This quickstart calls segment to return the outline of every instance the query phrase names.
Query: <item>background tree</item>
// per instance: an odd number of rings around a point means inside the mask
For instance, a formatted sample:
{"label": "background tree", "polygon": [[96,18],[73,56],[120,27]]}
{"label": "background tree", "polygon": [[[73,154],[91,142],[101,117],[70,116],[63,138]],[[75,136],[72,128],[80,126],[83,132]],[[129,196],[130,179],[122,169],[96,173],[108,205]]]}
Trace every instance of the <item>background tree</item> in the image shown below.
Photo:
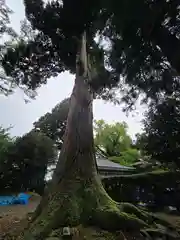
{"label": "background tree", "polygon": [[2,175],[2,169],[4,164],[6,164],[7,158],[7,157],[9,150],[13,143],[13,139],[10,137],[9,133],[9,129],[5,129],[2,127],[0,127],[0,165],[1,177]]}
{"label": "background tree", "polygon": [[[138,91],[142,89],[146,92],[148,97],[158,97],[162,90],[169,91],[173,90],[178,84],[171,68],[166,63],[167,58],[178,72],[178,66],[173,62],[174,58],[169,56],[169,51],[165,51],[165,46],[156,41],[153,45],[154,38],[140,38],[142,27],[137,33],[132,26],[139,27],[138,23],[144,23],[144,19],[139,21],[139,15],[135,10],[140,9],[145,17],[151,13],[151,4],[139,1],[137,5],[127,3],[132,8],[124,9],[119,6],[119,1],[103,1],[83,1],[79,0],[73,1],[68,0],[61,3],[57,1],[52,1],[46,4],[42,1],[25,0],[26,15],[33,27],[39,31],[33,40],[26,42],[21,40],[16,48],[10,48],[4,58],[2,64],[7,74],[13,76],[17,81],[33,90],[45,82],[50,76],[54,76],[67,69],[76,74],[75,85],[71,97],[64,142],[57,166],[53,176],[52,187],[49,191],[49,195],[43,199],[36,214],[36,220],[25,238],[32,234],[34,238],[47,238],[53,229],[68,225],[73,226],[82,223],[97,225],[102,228],[111,229],[127,229],[131,231],[146,228],[147,224],[156,228],[154,224],[155,218],[144,213],[129,204],[117,204],[108,196],[97,176],[93,140],[92,111],[92,98],[98,94],[107,99],[111,98],[119,79],[131,83],[132,87],[128,96],[130,101],[136,99]],[[103,48],[100,42],[95,42],[94,38],[98,32],[100,36],[99,40],[108,38],[110,45],[108,53]],[[130,44],[124,36],[127,32],[127,26],[133,30],[135,38]],[[162,22],[154,22],[154,28],[161,33],[162,27]],[[137,65],[138,71],[134,70],[133,61],[125,61],[130,59],[134,61],[133,52],[136,59],[140,59]],[[127,22],[121,21],[122,9],[127,17]],[[164,71],[170,80],[165,85],[163,75]],[[136,16],[133,20],[133,24],[129,25],[129,19],[135,16],[132,11],[136,12]],[[163,40],[164,45],[169,39],[170,32]],[[157,231],[146,230],[152,235],[157,234]],[[176,51],[171,51],[174,57],[178,48],[177,44],[173,44],[177,47]],[[134,51],[133,45],[139,46],[138,51]],[[140,67],[142,63],[147,63],[145,68]],[[133,75],[129,74],[129,69],[133,69]],[[165,6],[169,5],[173,1],[168,1]],[[180,41],[175,36],[175,43]],[[165,15],[171,12],[168,8]],[[156,81],[157,73],[160,77]],[[125,42],[123,48],[121,42]],[[144,52],[148,53],[144,58]],[[105,62],[108,68],[104,68]],[[166,231],[167,235],[171,231]]]}
{"label": "background tree", "polygon": [[115,122],[117,123],[112,124],[108,124],[103,120],[97,120],[99,121],[95,121],[94,130],[95,128],[95,145],[97,146],[105,152],[107,156],[118,156],[124,151],[131,147],[132,143],[132,141],[130,137],[127,132],[127,125],[125,122],[121,123]]}
{"label": "background tree", "polygon": [[54,141],[57,147],[57,148],[61,149],[63,141],[63,138],[65,131],[67,119],[69,109],[69,105],[70,99],[68,98],[66,99],[65,99],[54,107],[51,112],[46,113],[45,115],[41,117],[33,124],[35,130],[38,130],[43,133]]}
{"label": "background tree", "polygon": [[[6,44],[3,44],[4,40],[5,42],[4,38],[6,38],[6,41],[7,41],[7,39],[11,42],[12,40],[13,39],[17,37],[17,35],[10,25],[10,18],[9,18],[12,13],[11,9],[6,5],[5,0],[0,0],[0,43],[0,61],[2,61],[3,55],[5,51],[9,44],[10,43],[6,42]],[[1,66],[0,69],[0,93],[2,93],[6,95],[13,92],[12,91],[14,85],[11,77],[7,77],[2,68]]]}
{"label": "background tree", "polygon": [[[11,9],[7,6],[5,0],[0,0],[0,40],[1,38],[1,41],[5,34],[8,37],[15,37],[17,36],[15,32],[10,25],[10,18],[9,18],[12,13],[13,13]],[[2,47],[3,47],[2,43],[1,46]]]}
{"label": "background tree", "polygon": [[54,147],[53,141],[43,134],[41,133],[32,131],[32,132],[26,134],[22,137],[18,137],[14,142],[8,149],[6,156],[6,160],[3,164],[1,169],[2,191],[4,190],[12,192],[34,190],[42,195],[44,189],[45,183],[45,176],[47,172],[48,166],[54,164],[57,156],[56,151]]}
{"label": "background tree", "polygon": [[176,96],[167,97],[166,99],[157,105],[151,107],[151,109],[146,113],[146,117],[144,121],[144,138],[143,136],[144,142],[143,148],[151,157],[151,158],[160,162],[167,167],[176,169],[180,167],[180,162],[179,155],[180,157],[179,138],[179,130],[180,124],[179,126],[180,112],[180,103],[179,98],[176,94]]}
{"label": "background tree", "polygon": [[133,148],[133,143],[131,138],[128,134],[127,132],[128,128],[127,124],[125,122],[121,123],[117,122],[113,124],[108,124],[103,120],[97,120],[99,121],[95,121],[94,127],[95,133],[95,144],[96,148],[104,154],[111,160],[115,162],[120,163],[124,165],[130,165],[135,162],[139,160],[140,155],[137,149]]}
{"label": "background tree", "polygon": [[109,157],[110,160],[114,162],[119,163],[122,165],[128,166],[132,166],[135,163],[139,161],[141,156],[140,155],[139,151],[137,149],[133,148],[128,148],[128,149],[122,152],[120,156],[115,156]]}

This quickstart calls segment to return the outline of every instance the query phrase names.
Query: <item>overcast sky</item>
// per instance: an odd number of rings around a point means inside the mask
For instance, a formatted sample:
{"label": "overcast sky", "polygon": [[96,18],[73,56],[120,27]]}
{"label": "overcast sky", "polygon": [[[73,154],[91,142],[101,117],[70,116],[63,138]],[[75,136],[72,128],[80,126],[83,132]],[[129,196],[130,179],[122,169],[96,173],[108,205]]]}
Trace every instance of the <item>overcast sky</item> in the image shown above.
{"label": "overcast sky", "polygon": [[[47,85],[43,86],[39,89],[37,98],[26,105],[24,101],[24,96],[22,92],[18,89],[13,95],[6,97],[0,94],[0,105],[1,113],[0,124],[4,127],[8,127],[12,124],[11,134],[14,136],[19,136],[31,130],[33,122],[37,120],[41,116],[52,109],[55,105],[71,94],[72,89],[73,85],[74,76],[67,73],[60,74],[57,78],[48,80]],[[143,114],[143,108],[138,105],[138,114],[131,114],[127,117],[122,111],[122,106],[115,106],[110,103],[106,103],[100,100],[96,100],[94,104],[94,119],[103,119],[108,122],[111,123],[115,121],[124,121],[128,124],[129,128],[129,133],[132,137],[141,130],[141,122]],[[11,18],[13,27],[18,31],[20,24],[20,20],[24,19],[24,8],[22,0],[6,0],[7,5],[15,12]]]}

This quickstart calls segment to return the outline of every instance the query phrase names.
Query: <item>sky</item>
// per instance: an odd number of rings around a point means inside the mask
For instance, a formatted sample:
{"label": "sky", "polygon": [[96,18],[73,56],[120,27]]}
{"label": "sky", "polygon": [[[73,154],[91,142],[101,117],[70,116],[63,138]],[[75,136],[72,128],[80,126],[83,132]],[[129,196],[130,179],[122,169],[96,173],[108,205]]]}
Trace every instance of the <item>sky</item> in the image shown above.
{"label": "sky", "polygon": [[[67,72],[60,74],[57,78],[49,79],[47,84],[41,87],[38,91],[38,95],[35,100],[31,100],[27,105],[24,100],[24,95],[22,91],[18,90],[13,94],[7,97],[0,94],[0,107],[1,111],[0,124],[1,125],[6,128],[12,126],[10,132],[12,136],[20,136],[26,133],[31,130],[33,126],[33,122],[37,120],[43,115],[48,112],[58,103],[62,101],[66,97],[70,96],[73,86],[74,80],[74,76]],[[94,119],[103,119],[109,123],[125,121],[129,127],[128,131],[130,135],[134,138],[135,134],[141,131],[142,127],[141,121],[143,117],[144,108],[138,104],[136,113],[131,113],[127,116],[122,110],[122,106],[116,106],[111,103],[108,103],[101,100],[94,100]],[[23,0],[6,0],[7,5],[15,12],[11,17],[11,20],[13,28],[18,31],[20,26],[20,20],[23,20],[25,15],[24,9]]]}

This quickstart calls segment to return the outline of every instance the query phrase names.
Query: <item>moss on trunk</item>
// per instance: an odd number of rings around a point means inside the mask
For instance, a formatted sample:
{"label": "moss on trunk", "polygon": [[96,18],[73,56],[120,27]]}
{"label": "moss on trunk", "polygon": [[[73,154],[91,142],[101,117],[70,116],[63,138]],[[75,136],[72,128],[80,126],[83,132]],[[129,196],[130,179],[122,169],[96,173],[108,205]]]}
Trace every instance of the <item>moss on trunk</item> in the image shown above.
{"label": "moss on trunk", "polygon": [[87,54],[85,44],[85,38],[83,38],[80,63],[83,63],[81,71],[77,69],[77,74],[73,91],[71,96],[70,105],[64,141],[58,163],[52,179],[52,185],[47,194],[43,199],[35,217],[23,237],[24,240],[42,240],[50,238],[54,232],[58,232],[58,237],[60,237],[62,228],[67,226],[71,227],[80,225],[97,226],[102,229],[110,231],[116,231],[120,230],[134,232],[143,230],[143,234],[150,234],[150,229],[159,229],[159,227],[154,221],[154,217],[144,212],[129,204],[121,204],[117,203],[110,198],[103,187],[101,182],[97,174],[97,169],[94,151],[93,130],[93,126],[92,121],[93,117],[92,108],[92,94],[86,81],[87,66]]}
{"label": "moss on trunk", "polygon": [[91,179],[68,179],[62,181],[53,192],[46,207],[31,225],[29,229],[25,234],[23,239],[26,240],[44,239],[53,236],[54,232],[58,233],[58,237],[61,237],[62,232],[62,228],[68,226],[72,228],[81,224],[85,226],[95,226],[107,231],[112,232],[121,231],[134,233],[138,232],[145,236],[151,236],[156,237],[168,236],[168,239],[179,239],[177,234],[170,224],[152,215],[140,210],[131,204],[123,203],[121,204],[117,203],[110,198],[105,191],[98,177]]}

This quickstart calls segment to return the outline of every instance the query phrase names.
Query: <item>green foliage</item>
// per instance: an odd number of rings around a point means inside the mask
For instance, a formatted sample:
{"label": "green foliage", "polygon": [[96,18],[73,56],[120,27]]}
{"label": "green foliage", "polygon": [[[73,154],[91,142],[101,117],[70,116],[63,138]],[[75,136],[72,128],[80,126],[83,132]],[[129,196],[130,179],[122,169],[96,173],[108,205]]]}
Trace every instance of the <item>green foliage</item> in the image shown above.
{"label": "green foliage", "polygon": [[[180,71],[179,58],[180,54],[179,25],[179,6],[178,1],[171,0],[158,2],[154,1],[145,1],[139,0],[135,2],[129,1],[84,1],[78,0],[74,1],[70,0],[60,2],[56,0],[46,3],[42,0],[37,1],[33,0],[30,1],[24,0],[26,15],[31,24],[33,30],[37,30],[37,34],[26,41],[21,39],[16,46],[9,47],[8,51],[4,56],[2,64],[8,76],[13,76],[17,84],[26,85],[30,89],[34,89],[45,83],[50,76],[56,76],[63,71],[68,70],[75,73],[76,58],[80,45],[82,33],[86,31],[88,53],[91,60],[91,65],[96,68],[96,75],[90,84],[94,91],[98,93],[98,96],[107,99],[114,99],[117,89],[125,94],[123,99],[130,104],[137,99],[141,91],[145,92],[147,97],[158,100],[166,94],[171,95],[179,86],[179,78],[176,73]],[[107,39],[107,44],[106,49],[102,49],[103,41]],[[99,42],[95,43],[94,38],[99,33]],[[108,67],[108,71],[104,68],[104,64]],[[129,88],[123,83],[129,83]]]}
{"label": "green foliage", "polygon": [[53,146],[54,143],[46,136],[42,133],[34,131],[32,131],[21,137],[17,138],[14,144],[14,153],[19,155],[18,156],[26,161],[26,163],[35,165],[37,167],[42,166],[44,161],[46,165],[52,165],[55,161],[55,154],[56,152],[54,147]]}
{"label": "green foliage", "polygon": [[99,121],[95,121],[94,127],[95,133],[95,144],[99,149],[103,150],[106,155],[109,156],[117,156],[121,154],[122,152],[126,150],[131,146],[132,142],[131,138],[130,137],[127,133],[127,127],[126,123],[120,123],[108,124],[103,120],[97,120]]}
{"label": "green foliage", "polygon": [[60,150],[63,142],[63,137],[65,132],[67,116],[68,116],[69,106],[69,98],[68,98],[66,99],[65,99],[60,103],[55,106],[52,110],[52,111],[47,113],[43,116],[38,119],[33,125],[35,130],[38,130],[43,133],[55,142],[57,147],[58,147]]}
{"label": "green foliage", "polygon": [[130,166],[134,163],[138,161],[139,161],[140,155],[139,151],[136,149],[130,148],[125,151],[121,152],[121,155],[119,156],[115,156],[109,157],[110,160],[116,163],[120,163],[121,165]]}
{"label": "green foliage", "polygon": [[[80,47],[82,34],[86,31],[88,43],[88,51],[91,61],[92,69],[97,68],[98,70],[95,75],[96,82],[94,85],[91,81],[91,86],[97,91],[103,91],[104,98],[108,98],[105,93],[106,91],[111,96],[110,91],[100,89],[109,85],[112,87],[118,80],[116,76],[107,71],[104,67],[104,56],[103,52],[93,40],[98,30],[99,18],[100,14],[99,9],[100,5],[95,1],[89,1],[83,2],[79,0],[77,1],[64,1],[63,5],[58,1],[52,1],[46,4],[42,0],[37,1],[24,1],[25,5],[27,19],[31,22],[32,28],[38,30],[36,36],[26,41],[21,38],[16,48],[13,46],[9,48],[7,54],[5,54],[2,64],[7,74],[13,76],[17,84],[29,86],[27,87],[33,90],[46,82],[48,77],[55,76],[63,71],[68,70],[74,73],[76,69],[76,57]],[[69,18],[74,19],[73,22],[69,21]]]}
{"label": "green foliage", "polygon": [[[4,0],[0,0],[0,40],[1,38],[1,41],[5,34],[6,35],[10,36],[15,38],[16,34],[10,25],[10,21],[9,17],[11,13],[12,15],[12,10],[7,6]],[[3,47],[3,45],[0,46]]]}
{"label": "green foliage", "polygon": [[[125,123],[119,124],[121,123],[117,123],[110,125],[106,124],[103,119],[95,122],[94,128],[95,132],[95,144],[98,148],[97,150],[101,149],[107,156],[117,156],[121,155],[121,161],[117,161],[125,165],[132,164],[133,162],[138,160],[139,155],[136,149],[131,149],[132,140],[127,133],[127,126]],[[43,116],[36,122],[34,124],[34,129],[39,131],[43,133],[54,141],[55,141],[57,148],[61,149],[64,134],[66,125],[66,121],[68,113],[69,105],[69,99],[65,99],[60,103],[55,106],[50,113],[47,113]]]}
{"label": "green foliage", "polygon": [[[179,2],[171,0],[169,1],[144,1],[140,0],[136,1],[125,0],[121,1],[105,1],[112,14],[111,19],[107,24],[108,26],[105,31],[105,35],[109,37],[113,45],[110,58],[110,64],[117,74],[118,72],[122,77],[120,83],[121,90],[125,95],[124,100],[130,104],[137,99],[141,91],[145,92],[147,97],[158,100],[164,96],[164,94],[170,95],[179,88],[179,77],[176,76],[180,74],[180,41],[178,37],[180,33],[179,24],[180,19],[179,6]],[[123,84],[128,83],[128,88]],[[168,65],[167,59],[170,63]]]}
{"label": "green foliage", "polygon": [[40,193],[42,193],[44,188],[45,180],[45,176],[47,172],[47,167],[52,165],[55,161],[57,156],[52,140],[45,136],[44,134],[32,131],[22,137],[18,137],[14,142],[8,149],[6,157],[6,161],[2,164],[1,169],[1,185],[2,191],[6,189],[10,191],[35,190]]}
{"label": "green foliage", "polygon": [[127,124],[123,122],[124,123],[119,123],[117,122],[113,124],[108,124],[103,120],[97,120],[99,121],[95,121],[94,127],[95,135],[95,140],[94,140],[97,151],[99,151],[108,157],[111,161],[122,164],[127,166],[131,165],[139,160],[140,156],[140,155],[139,151],[132,146],[132,140],[130,136],[128,135],[127,130]]}
{"label": "green foliage", "polygon": [[[4,44],[3,45],[4,39],[5,36],[10,42],[15,38],[18,36],[17,35],[10,25],[10,21],[9,17],[12,13],[11,9],[7,6],[4,0],[0,0],[0,63],[2,60],[4,52],[5,54],[6,49],[8,46],[9,42],[7,42]],[[0,93],[7,95],[11,93],[14,86],[13,83],[12,78],[6,76],[2,68],[0,68]]]}
{"label": "green foliage", "polygon": [[143,142],[143,148],[147,154],[151,156],[151,158],[156,160],[160,162],[167,167],[173,168],[175,169],[180,167],[180,136],[179,131],[180,125],[179,121],[180,115],[180,103],[179,98],[176,94],[176,96],[168,97],[163,101],[157,105],[152,106],[146,114],[144,122],[144,132],[142,136],[141,142]]}
{"label": "green foliage", "polygon": [[10,137],[9,133],[9,129],[5,129],[2,127],[0,127],[0,168],[2,169],[3,164],[5,164],[7,160],[7,155],[9,150],[13,143],[13,139]]}
{"label": "green foliage", "polygon": [[[139,154],[137,150],[130,148],[132,143],[131,139],[127,133],[127,126],[125,123],[119,124],[121,123],[117,123],[110,125],[106,124],[103,119],[95,122],[94,128],[95,132],[95,144],[98,149],[104,152],[107,156],[119,156],[112,159],[112,160],[120,163],[126,165],[130,165],[139,159]],[[69,106],[69,99],[65,99],[59,104],[54,107],[50,113],[47,113],[43,116],[36,122],[34,124],[34,128],[39,131],[43,133],[54,141],[60,150],[63,142],[63,137],[65,132],[66,122]]]}

